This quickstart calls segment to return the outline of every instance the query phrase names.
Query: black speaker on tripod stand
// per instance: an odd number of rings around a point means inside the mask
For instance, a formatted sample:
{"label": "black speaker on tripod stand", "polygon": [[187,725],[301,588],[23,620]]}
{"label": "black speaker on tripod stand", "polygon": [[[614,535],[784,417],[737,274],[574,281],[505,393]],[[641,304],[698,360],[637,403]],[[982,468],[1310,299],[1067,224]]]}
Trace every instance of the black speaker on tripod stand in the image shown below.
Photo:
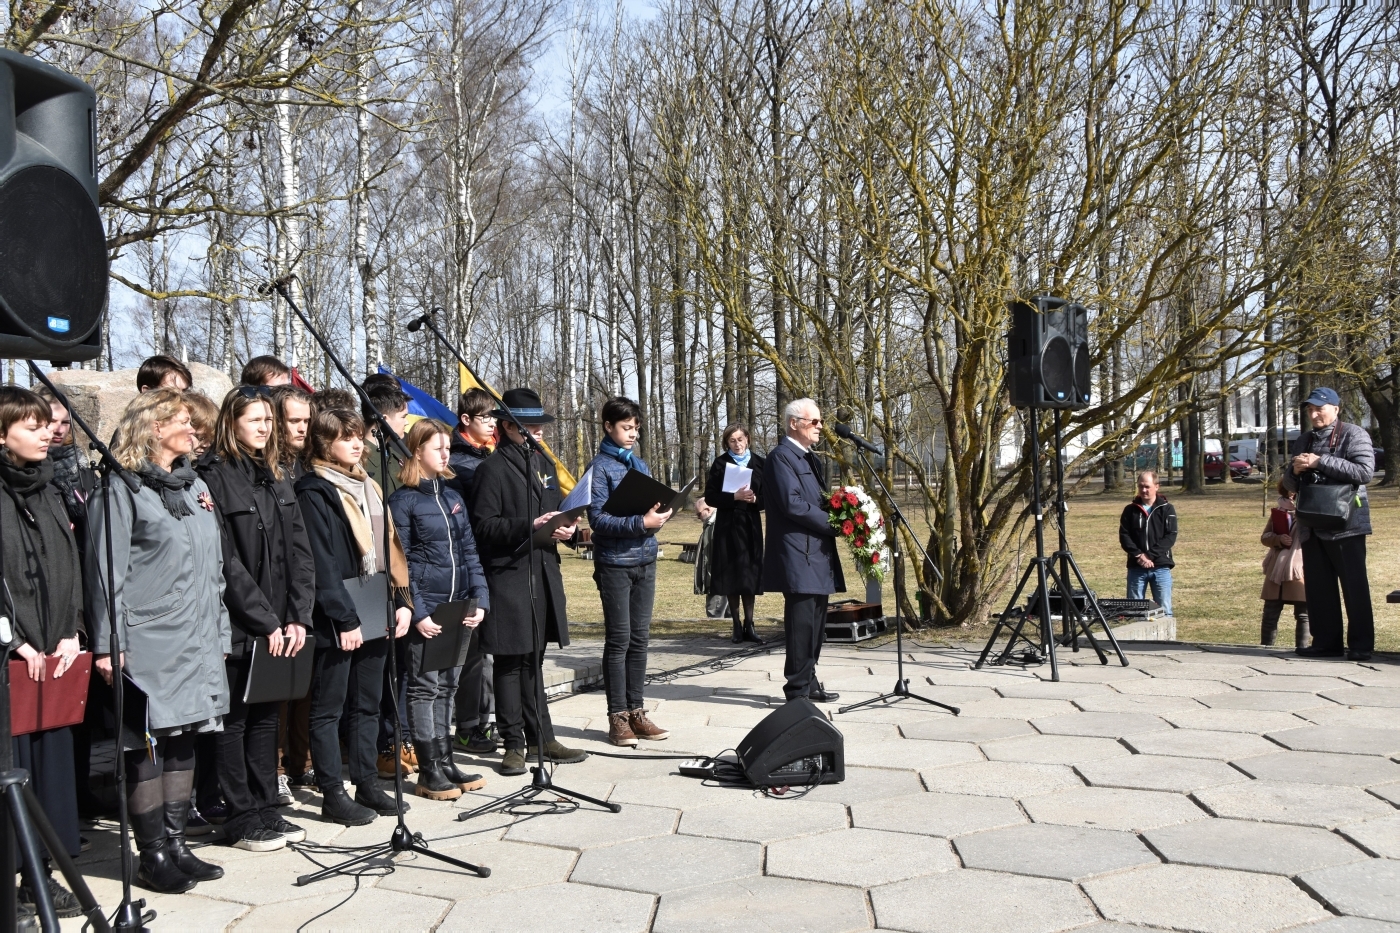
{"label": "black speaker on tripod stand", "polygon": [[1088,406],[1092,396],[1087,310],[1083,305],[1052,297],[1044,296],[1026,301],[1010,301],[1011,326],[1008,336],[1008,372],[1011,401],[1014,407],[1041,409],[1076,409]]}
{"label": "black speaker on tripod stand", "polygon": [[98,209],[95,92],[80,79],[29,57],[0,50],[0,357],[75,362],[95,358],[100,350],[101,321],[107,306],[108,259],[104,227]]}

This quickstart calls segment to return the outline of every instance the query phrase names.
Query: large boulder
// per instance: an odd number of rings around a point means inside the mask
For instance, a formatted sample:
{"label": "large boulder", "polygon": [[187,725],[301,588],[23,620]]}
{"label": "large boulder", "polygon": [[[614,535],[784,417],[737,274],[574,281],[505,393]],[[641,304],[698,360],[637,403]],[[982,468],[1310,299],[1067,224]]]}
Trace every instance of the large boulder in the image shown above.
{"label": "large boulder", "polygon": [[[68,397],[74,412],[95,431],[104,442],[110,439],[128,404],[137,394],[136,383],[137,369],[104,372],[78,369],[54,370],[48,374],[53,383]],[[188,367],[194,379],[193,389],[220,403],[233,386],[229,377],[221,371],[200,363],[188,363]]]}

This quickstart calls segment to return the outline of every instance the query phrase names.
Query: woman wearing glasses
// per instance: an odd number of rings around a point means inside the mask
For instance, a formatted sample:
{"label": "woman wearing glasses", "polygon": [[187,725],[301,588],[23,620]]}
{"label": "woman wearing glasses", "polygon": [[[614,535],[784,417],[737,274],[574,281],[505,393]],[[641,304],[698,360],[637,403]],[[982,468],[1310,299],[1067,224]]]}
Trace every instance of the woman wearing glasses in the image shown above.
{"label": "woman wearing glasses", "polygon": [[224,827],[226,839],[236,847],[257,852],[274,850],[305,839],[305,831],[278,814],[277,751],[278,703],[244,704],[242,699],[251,667],[255,640],[265,638],[270,656],[294,655],[305,647],[315,597],[315,568],[305,527],[290,476],[282,462],[280,432],[270,390],[265,386],[238,386],[224,397],[210,450],[198,463],[198,471],[209,487],[222,532],[226,602],[233,626],[231,652],[226,664],[232,704],[217,744],[217,771],[228,813]]}

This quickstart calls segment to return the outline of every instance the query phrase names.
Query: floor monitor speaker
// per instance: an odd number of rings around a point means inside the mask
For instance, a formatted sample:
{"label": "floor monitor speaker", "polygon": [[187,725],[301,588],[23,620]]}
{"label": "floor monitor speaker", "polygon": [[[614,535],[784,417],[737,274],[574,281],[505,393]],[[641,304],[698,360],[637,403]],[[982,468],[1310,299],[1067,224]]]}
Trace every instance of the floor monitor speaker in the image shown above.
{"label": "floor monitor speaker", "polygon": [[745,736],[736,749],[740,766],[748,780],[756,787],[791,786],[812,783],[814,770],[819,776],[818,783],[838,783],[844,780],[844,744],[842,735],[817,707],[807,698],[795,698],[765,718]]}

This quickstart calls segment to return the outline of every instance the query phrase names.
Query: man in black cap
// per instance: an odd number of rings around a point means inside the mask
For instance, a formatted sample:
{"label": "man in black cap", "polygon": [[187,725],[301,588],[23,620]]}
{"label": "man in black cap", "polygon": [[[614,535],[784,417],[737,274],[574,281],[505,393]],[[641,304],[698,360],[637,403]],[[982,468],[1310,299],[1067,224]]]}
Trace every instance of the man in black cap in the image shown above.
{"label": "man in black cap", "polygon": [[[1303,401],[1304,412],[1313,429],[1301,433],[1290,447],[1291,463],[1282,480],[1284,487],[1300,492],[1299,505],[1304,505],[1301,490],[1312,484],[1350,487],[1351,512],[1342,528],[1308,527],[1300,515],[1305,588],[1313,639],[1313,646],[1296,649],[1299,655],[1318,657],[1345,657],[1358,661],[1370,660],[1374,645],[1374,618],[1366,566],[1366,537],[1372,533],[1366,487],[1374,475],[1374,448],[1368,432],[1360,426],[1339,421],[1340,396],[1332,388],[1318,387]],[[1343,600],[1348,622],[1344,650],[1342,620]]]}
{"label": "man in black cap", "polygon": [[493,412],[502,428],[500,445],[476,470],[468,509],[490,592],[492,608],[480,628],[480,650],[493,656],[497,725],[504,749],[501,775],[524,774],[527,756],[536,756],[537,736],[543,736],[546,756],[556,763],[582,762],[588,753],[567,747],[556,740],[544,694],[541,668],[546,640],[569,645],[565,599],[557,542],[572,543],[577,525],[556,529],[549,543],[520,550],[534,530],[557,514],[562,497],[554,464],[539,448],[544,425],[555,420],[545,409],[536,391],[520,387],[503,393],[504,408]]}

